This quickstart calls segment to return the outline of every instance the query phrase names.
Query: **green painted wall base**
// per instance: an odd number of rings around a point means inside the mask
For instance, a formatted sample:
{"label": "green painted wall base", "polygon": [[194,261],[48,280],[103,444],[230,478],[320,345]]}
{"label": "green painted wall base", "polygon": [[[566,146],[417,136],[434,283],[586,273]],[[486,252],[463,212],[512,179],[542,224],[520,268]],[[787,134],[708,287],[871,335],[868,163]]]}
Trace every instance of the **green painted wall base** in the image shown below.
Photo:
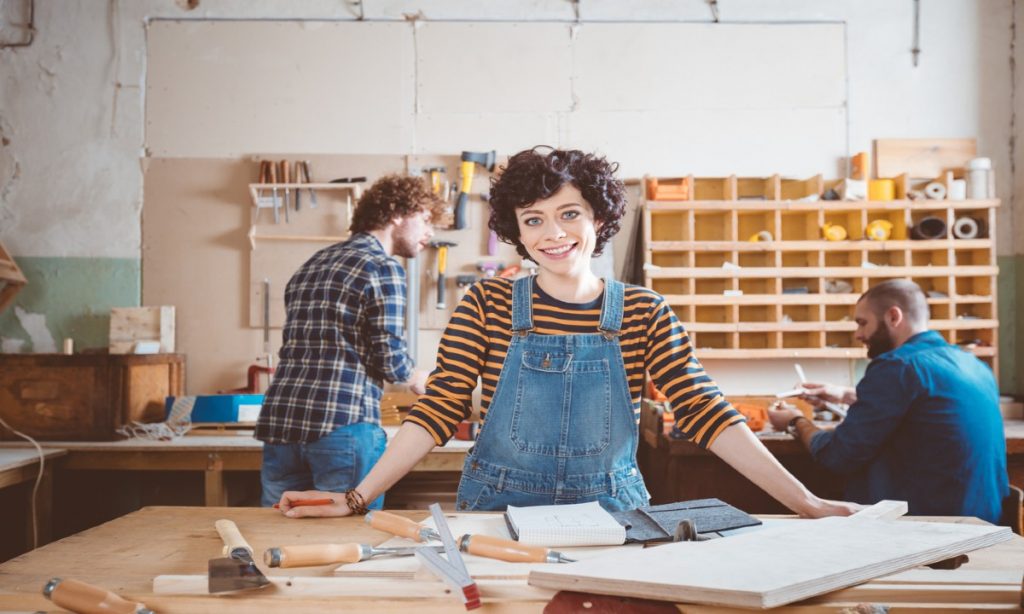
{"label": "green painted wall base", "polygon": [[102,348],[108,345],[110,308],[139,306],[141,298],[141,268],[139,259],[95,258],[14,258],[29,282],[16,296],[14,303],[0,314],[0,338],[6,345],[16,345],[11,340],[23,340],[19,352],[36,351],[27,332],[16,317],[15,306],[27,312],[44,315],[46,326],[53,338],[59,352],[66,337],[74,339],[76,351],[91,348]]}

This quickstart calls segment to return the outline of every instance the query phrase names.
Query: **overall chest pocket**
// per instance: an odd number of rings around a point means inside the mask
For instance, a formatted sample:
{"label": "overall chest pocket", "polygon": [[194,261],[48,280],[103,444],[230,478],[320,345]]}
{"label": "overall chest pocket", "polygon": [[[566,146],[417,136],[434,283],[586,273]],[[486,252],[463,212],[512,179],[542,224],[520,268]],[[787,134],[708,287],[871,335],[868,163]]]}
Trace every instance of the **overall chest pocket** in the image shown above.
{"label": "overall chest pocket", "polygon": [[544,351],[524,351],[522,358],[522,363],[525,368],[530,370],[551,373],[565,373],[572,362],[573,354],[562,351],[542,352]]}
{"label": "overall chest pocket", "polygon": [[577,360],[568,352],[531,350],[523,353],[511,423],[510,439],[519,451],[527,454],[568,457],[593,456],[603,453],[610,445],[611,401],[611,381],[610,366],[607,360]]}

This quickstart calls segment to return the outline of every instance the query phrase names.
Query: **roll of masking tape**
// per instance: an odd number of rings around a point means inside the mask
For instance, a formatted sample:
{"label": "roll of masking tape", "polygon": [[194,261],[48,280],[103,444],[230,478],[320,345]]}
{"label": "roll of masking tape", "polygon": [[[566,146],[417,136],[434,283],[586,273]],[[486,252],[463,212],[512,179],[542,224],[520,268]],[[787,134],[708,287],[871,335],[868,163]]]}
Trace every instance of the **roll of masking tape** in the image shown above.
{"label": "roll of masking tape", "polygon": [[976,219],[969,217],[960,217],[955,220],[952,231],[955,238],[968,240],[978,238],[981,233],[981,226]]}
{"label": "roll of masking tape", "polygon": [[895,199],[895,181],[891,179],[876,179],[870,181],[868,187],[868,199],[872,201],[891,201]]}
{"label": "roll of masking tape", "polygon": [[773,236],[768,230],[763,230],[758,232],[751,236],[748,240],[750,242],[768,242],[773,241]]}
{"label": "roll of masking tape", "polygon": [[926,185],[924,190],[927,197],[934,200],[941,200],[945,199],[947,192],[946,187],[942,184],[938,182],[931,182]]}
{"label": "roll of masking tape", "polygon": [[846,229],[842,226],[837,224],[825,223],[822,227],[822,232],[825,239],[831,241],[841,241],[847,238],[848,235]]}
{"label": "roll of masking tape", "polygon": [[893,228],[893,224],[887,220],[881,219],[877,219],[869,222],[865,230],[865,235],[867,239],[878,241],[885,241],[889,239]]}
{"label": "roll of masking tape", "polygon": [[950,184],[948,194],[950,200],[959,201],[966,200],[967,194],[967,184],[966,180],[960,179],[953,179]]}
{"label": "roll of masking tape", "polygon": [[941,239],[946,236],[946,223],[941,219],[937,217],[927,217],[920,220],[911,230],[911,238],[919,240],[932,240]]}

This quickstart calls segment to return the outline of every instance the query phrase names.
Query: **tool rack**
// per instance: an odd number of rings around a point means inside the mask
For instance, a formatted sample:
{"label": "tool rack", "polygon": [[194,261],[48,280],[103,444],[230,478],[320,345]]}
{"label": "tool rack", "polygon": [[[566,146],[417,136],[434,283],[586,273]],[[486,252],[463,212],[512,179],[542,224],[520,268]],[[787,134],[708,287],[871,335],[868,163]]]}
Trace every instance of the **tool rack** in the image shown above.
{"label": "tool rack", "polygon": [[[896,177],[896,201],[845,201],[801,200],[820,193],[837,182],[826,182],[819,176],[800,181],[775,176],[764,178],[687,178],[691,200],[648,200],[644,202],[644,231],[645,285],[662,294],[684,324],[701,358],[864,358],[865,350],[854,338],[853,308],[862,292],[885,279],[906,278],[917,282],[929,295],[931,326],[950,342],[965,346],[996,369],[997,329],[995,243],[991,233],[999,200],[907,200],[908,178]],[[928,216],[940,217],[951,230],[955,219],[967,215],[983,222],[989,231],[980,238],[965,240],[947,237],[935,240],[911,240],[910,229]],[[889,241],[863,240],[867,223],[880,218],[893,224]],[[846,241],[823,240],[821,228],[827,223],[841,224],[849,232]],[[750,241],[754,234],[769,232],[772,240]],[[951,174],[938,179],[948,184]],[[831,292],[838,285],[847,291]]]}

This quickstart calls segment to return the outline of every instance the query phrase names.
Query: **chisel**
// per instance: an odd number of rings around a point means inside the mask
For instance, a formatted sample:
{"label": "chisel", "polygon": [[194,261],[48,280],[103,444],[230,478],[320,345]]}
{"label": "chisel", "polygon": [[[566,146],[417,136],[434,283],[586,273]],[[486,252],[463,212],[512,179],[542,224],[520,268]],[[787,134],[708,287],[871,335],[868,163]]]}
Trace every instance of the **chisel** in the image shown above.
{"label": "chisel", "polygon": [[371,511],[365,517],[365,521],[373,528],[390,533],[394,535],[407,538],[419,542],[431,540],[440,540],[440,534],[435,530],[407,518],[383,511]]}
{"label": "chisel", "polygon": [[291,183],[291,171],[290,166],[287,160],[281,160],[279,164],[280,171],[279,172],[281,182],[285,184],[284,191],[284,207],[287,212],[289,206],[290,196],[290,189],[287,185]]}
{"label": "chisel", "polygon": [[459,549],[463,552],[479,556],[511,562],[556,563],[567,563],[576,562],[575,559],[568,558],[563,553],[540,546],[528,546],[515,541],[484,535],[474,535],[468,534],[462,536],[459,541]]}
{"label": "chisel", "polygon": [[311,544],[275,547],[267,549],[264,553],[264,562],[270,567],[288,568],[359,562],[378,556],[411,556],[420,548],[432,549],[439,552],[443,550],[443,546],[425,546],[386,548],[374,547],[366,544],[352,543],[337,543],[335,544]]}
{"label": "chisel", "polygon": [[[277,186],[277,165],[272,161],[268,161],[269,175],[269,179],[272,186],[272,194],[274,213],[275,223],[279,223],[279,215],[278,210],[279,204]],[[286,222],[287,220],[287,208],[285,208]]]}

